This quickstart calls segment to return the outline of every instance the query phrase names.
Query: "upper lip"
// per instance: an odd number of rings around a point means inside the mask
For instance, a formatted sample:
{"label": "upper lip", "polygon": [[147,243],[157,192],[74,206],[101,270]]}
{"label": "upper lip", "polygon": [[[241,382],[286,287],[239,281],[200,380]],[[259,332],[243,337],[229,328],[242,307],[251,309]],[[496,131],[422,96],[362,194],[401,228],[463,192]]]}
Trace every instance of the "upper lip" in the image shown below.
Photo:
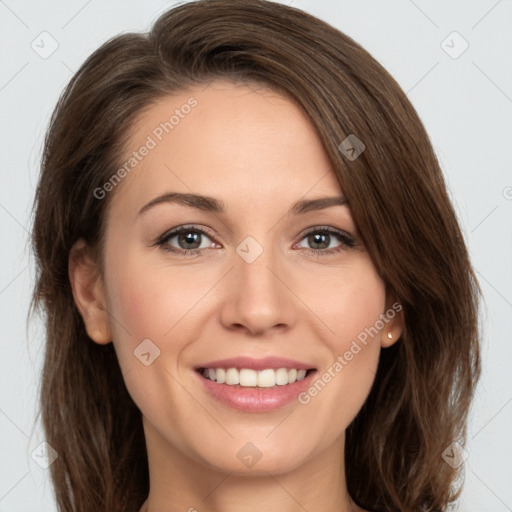
{"label": "upper lip", "polygon": [[207,362],[196,367],[196,369],[207,368],[215,369],[220,368],[252,369],[258,371],[269,369],[274,369],[276,370],[281,368],[292,369],[302,369],[306,370],[314,368],[311,364],[304,363],[291,359],[279,357],[266,357],[262,358],[240,357],[235,357]]}

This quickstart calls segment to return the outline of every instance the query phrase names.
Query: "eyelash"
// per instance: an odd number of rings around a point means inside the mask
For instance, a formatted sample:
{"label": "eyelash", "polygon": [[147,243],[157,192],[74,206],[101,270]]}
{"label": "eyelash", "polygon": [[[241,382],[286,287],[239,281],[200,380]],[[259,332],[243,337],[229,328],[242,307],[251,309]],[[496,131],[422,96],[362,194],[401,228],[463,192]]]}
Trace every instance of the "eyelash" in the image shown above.
{"label": "eyelash", "polygon": [[[334,228],[326,226],[315,226],[302,234],[299,242],[295,243],[294,247],[304,239],[312,234],[325,234],[336,237],[340,243],[338,247],[327,249],[302,248],[316,256],[322,256],[331,255],[355,247],[356,243],[353,237],[344,231]],[[168,244],[169,240],[182,233],[188,233],[192,232],[204,235],[213,240],[213,236],[203,229],[193,225],[184,225],[173,229],[164,233],[157,241],[154,245],[160,246],[163,250],[177,254],[181,256],[197,256],[205,249],[179,249]]]}

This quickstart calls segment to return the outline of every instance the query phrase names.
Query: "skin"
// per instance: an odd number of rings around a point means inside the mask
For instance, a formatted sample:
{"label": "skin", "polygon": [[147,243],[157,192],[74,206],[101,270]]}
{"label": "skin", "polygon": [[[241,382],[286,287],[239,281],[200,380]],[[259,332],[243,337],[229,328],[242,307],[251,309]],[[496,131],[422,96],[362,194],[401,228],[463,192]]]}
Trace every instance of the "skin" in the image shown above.
{"label": "skin", "polygon": [[[128,391],[142,413],[150,471],[150,493],[144,511],[228,512],[322,510],[326,512],[360,510],[349,498],[345,483],[344,452],[345,430],[360,409],[372,386],[381,348],[399,339],[403,322],[398,314],[305,406],[295,401],[273,412],[251,413],[230,408],[208,394],[194,370],[199,364],[221,358],[279,356],[306,362],[322,373],[347,351],[360,332],[374,324],[393,302],[360,239],[347,204],[296,214],[289,210],[299,200],[343,196],[315,130],[296,105],[284,96],[260,87],[216,81],[206,87],[196,88],[161,100],[145,112],[131,130],[127,154],[140,147],[155,128],[193,95],[198,105],[116,186],[107,214],[106,240],[102,272],[83,240],[76,243],[70,256],[70,277],[75,299],[91,339],[100,344],[114,343]],[[197,252],[187,255],[167,251],[156,241],[173,227],[190,224],[207,231]],[[213,196],[224,203],[225,212],[215,213],[176,203],[160,203],[139,214],[139,210],[159,195],[170,191]],[[354,247],[345,246],[334,233],[327,237],[327,249],[312,244],[305,231],[318,226],[341,230],[354,238]],[[264,251],[253,263],[247,263],[235,250],[248,235],[254,238]],[[160,349],[160,355],[147,367],[134,356],[134,349],[147,338]],[[257,448],[262,458],[250,468],[242,464],[236,453],[249,441]],[[175,237],[165,242],[179,250],[185,246]]]}

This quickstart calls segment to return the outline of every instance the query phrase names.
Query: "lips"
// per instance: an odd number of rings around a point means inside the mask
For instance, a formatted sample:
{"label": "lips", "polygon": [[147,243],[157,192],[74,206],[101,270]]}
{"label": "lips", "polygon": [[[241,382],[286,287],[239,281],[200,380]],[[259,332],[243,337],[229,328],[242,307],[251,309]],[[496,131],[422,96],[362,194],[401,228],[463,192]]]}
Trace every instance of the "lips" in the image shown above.
{"label": "lips", "polygon": [[248,412],[267,412],[275,410],[295,400],[299,394],[311,384],[316,369],[305,363],[291,359],[270,357],[259,359],[240,357],[207,362],[196,368],[196,372],[204,388],[210,396],[232,408]]}
{"label": "lips", "polygon": [[298,370],[303,369],[305,370],[312,369],[314,365],[286,358],[268,357],[258,359],[247,357],[238,357],[206,362],[196,367],[196,369],[205,368],[235,368],[239,370],[244,368],[251,369],[258,371],[269,369],[279,370],[279,368],[296,369]]}

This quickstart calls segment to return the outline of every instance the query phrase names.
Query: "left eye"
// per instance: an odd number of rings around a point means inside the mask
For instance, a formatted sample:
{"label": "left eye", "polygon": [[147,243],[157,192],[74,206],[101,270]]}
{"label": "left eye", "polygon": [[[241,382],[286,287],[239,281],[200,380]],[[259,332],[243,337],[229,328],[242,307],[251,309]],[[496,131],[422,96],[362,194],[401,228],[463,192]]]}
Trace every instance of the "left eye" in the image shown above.
{"label": "left eye", "polygon": [[352,242],[348,236],[336,232],[325,230],[317,230],[307,234],[296,246],[314,250],[322,250],[338,248],[342,246],[351,246]]}

